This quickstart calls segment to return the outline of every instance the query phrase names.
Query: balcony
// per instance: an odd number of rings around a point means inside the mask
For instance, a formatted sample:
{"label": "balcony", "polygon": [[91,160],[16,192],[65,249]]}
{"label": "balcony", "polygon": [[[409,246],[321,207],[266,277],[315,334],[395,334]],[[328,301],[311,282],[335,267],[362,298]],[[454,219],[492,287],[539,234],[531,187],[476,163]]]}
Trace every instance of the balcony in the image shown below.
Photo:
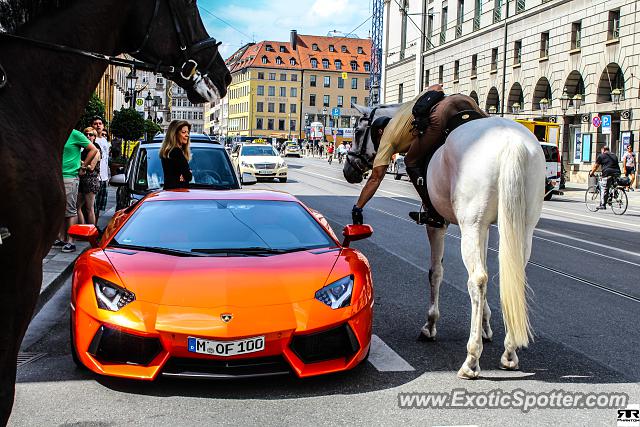
{"label": "balcony", "polygon": [[501,7],[500,7],[493,9],[493,23],[499,22],[501,19]]}
{"label": "balcony", "polygon": [[462,36],[462,23],[460,22],[456,25],[455,32],[455,37],[456,39]]}
{"label": "balcony", "polygon": [[473,22],[473,31],[479,30],[480,28],[480,14],[476,14],[474,17]]}
{"label": "balcony", "polygon": [[446,30],[442,30],[440,33],[440,45],[442,45],[446,43]]}

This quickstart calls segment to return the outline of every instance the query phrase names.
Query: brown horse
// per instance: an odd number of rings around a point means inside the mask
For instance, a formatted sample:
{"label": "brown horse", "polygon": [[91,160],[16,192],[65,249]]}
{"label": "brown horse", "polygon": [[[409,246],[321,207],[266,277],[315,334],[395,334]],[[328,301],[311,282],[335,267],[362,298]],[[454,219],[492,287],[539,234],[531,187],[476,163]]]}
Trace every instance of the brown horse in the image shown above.
{"label": "brown horse", "polygon": [[146,68],[158,70],[186,90],[191,102],[198,103],[214,101],[225,95],[231,78],[214,40],[209,37],[200,18],[195,0],[1,0],[0,5],[0,189],[0,230],[2,234],[0,246],[0,408],[0,426],[7,423],[14,399],[17,354],[38,298],[42,280],[42,260],[49,250],[63,219],[65,198],[61,172],[61,160],[64,143],[106,68],[104,57],[128,53],[139,61],[146,61]]}

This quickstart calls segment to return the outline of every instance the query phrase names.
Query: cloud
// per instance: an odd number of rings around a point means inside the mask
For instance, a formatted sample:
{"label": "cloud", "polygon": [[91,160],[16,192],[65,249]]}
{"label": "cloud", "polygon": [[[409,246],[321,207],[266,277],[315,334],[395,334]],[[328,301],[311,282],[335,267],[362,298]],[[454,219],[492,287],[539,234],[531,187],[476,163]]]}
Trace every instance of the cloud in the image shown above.
{"label": "cloud", "polygon": [[324,18],[331,17],[342,14],[346,9],[348,5],[348,0],[316,0],[312,7],[310,12],[307,16],[311,18],[316,17]]}

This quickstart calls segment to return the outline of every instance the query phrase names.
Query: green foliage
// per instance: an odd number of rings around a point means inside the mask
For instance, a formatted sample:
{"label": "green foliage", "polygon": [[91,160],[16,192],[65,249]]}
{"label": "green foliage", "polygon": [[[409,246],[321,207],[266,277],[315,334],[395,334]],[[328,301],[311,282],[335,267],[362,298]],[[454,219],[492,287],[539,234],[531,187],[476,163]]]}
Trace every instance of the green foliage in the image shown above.
{"label": "green foliage", "polygon": [[[85,108],[85,110],[81,118],[75,127],[77,130],[84,131],[85,128],[91,126],[92,120],[95,116],[99,116],[105,120],[105,105],[98,96],[97,93],[93,92]],[[106,120],[104,123],[106,127],[107,125]]]}
{"label": "green foliage", "polygon": [[121,110],[115,112],[110,128],[111,133],[116,137],[120,138],[127,141],[134,141],[139,139],[145,134],[145,120],[135,109],[129,108],[122,108]]}
{"label": "green foliage", "polygon": [[149,136],[149,138],[153,138],[156,134],[162,132],[162,128],[156,123],[152,120],[147,119],[144,123],[145,130],[145,134]]}

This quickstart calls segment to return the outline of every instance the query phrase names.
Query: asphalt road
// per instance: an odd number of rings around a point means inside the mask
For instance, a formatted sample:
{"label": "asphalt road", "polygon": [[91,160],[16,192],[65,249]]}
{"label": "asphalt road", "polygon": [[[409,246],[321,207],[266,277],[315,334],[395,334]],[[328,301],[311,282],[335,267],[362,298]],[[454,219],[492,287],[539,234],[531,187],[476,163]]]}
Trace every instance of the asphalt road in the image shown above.
{"label": "asphalt road", "polygon": [[[228,382],[168,380],[144,383],[98,377],[75,368],[68,351],[68,282],[33,321],[23,351],[45,355],[19,368],[16,401],[10,425],[280,425],[616,425],[617,408],[605,409],[496,409],[445,408],[400,409],[398,393],[448,393],[462,388],[471,393],[523,390],[527,392],[627,393],[630,404],[640,404],[640,248],[640,199],[633,199],[627,214],[618,218],[609,212],[588,213],[577,192],[544,203],[543,216],[535,232],[532,256],[526,272],[533,292],[531,307],[535,341],[528,349],[518,351],[521,371],[511,372],[498,370],[504,336],[497,287],[497,231],[493,228],[489,245],[489,301],[492,311],[493,342],[485,343],[481,360],[482,378],[475,381],[458,380],[455,374],[465,359],[470,317],[470,305],[466,287],[466,273],[460,257],[459,229],[451,225],[447,234],[437,342],[417,342],[416,337],[425,320],[429,294],[427,276],[429,250],[425,230],[408,220],[407,212],[418,207],[417,197],[406,178],[396,182],[388,175],[378,194],[365,209],[365,221],[375,227],[372,238],[352,244],[367,256],[372,266],[376,294],[374,333],[378,338],[369,362],[352,372],[307,380],[286,377]],[[317,159],[289,159],[289,182],[259,183],[254,187],[288,191],[324,214],[338,233],[350,220],[350,211],[362,185],[349,185],[342,179],[340,166]]]}

